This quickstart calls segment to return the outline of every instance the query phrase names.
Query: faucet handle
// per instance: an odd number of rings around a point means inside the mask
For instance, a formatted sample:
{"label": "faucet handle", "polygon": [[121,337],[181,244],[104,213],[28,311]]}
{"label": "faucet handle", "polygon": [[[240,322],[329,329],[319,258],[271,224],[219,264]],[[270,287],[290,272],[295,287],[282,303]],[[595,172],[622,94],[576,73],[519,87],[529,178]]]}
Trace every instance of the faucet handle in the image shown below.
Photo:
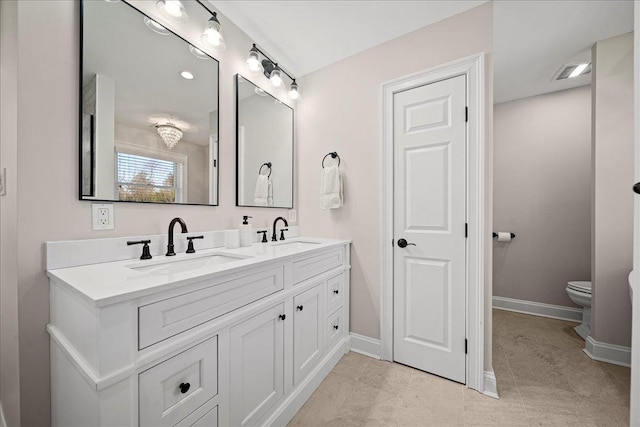
{"label": "faucet handle", "polygon": [[141,240],[139,241],[127,241],[127,246],[138,244],[143,244],[143,247],[142,254],[140,257],[141,260],[153,259],[152,258],[149,247],[150,240]]}
{"label": "faucet handle", "polygon": [[261,231],[257,231],[257,234],[261,234],[262,232],[262,238],[261,242],[263,243],[267,243],[268,242],[267,237],[267,230],[263,230]]}
{"label": "faucet handle", "polygon": [[280,240],[284,241],[285,240],[284,231],[288,231],[288,228],[281,228],[280,231]]}
{"label": "faucet handle", "polygon": [[186,251],[186,253],[194,253],[196,252],[194,248],[193,241],[195,239],[202,239],[205,237],[202,235],[198,235],[200,236],[187,236],[188,243],[188,247]]}

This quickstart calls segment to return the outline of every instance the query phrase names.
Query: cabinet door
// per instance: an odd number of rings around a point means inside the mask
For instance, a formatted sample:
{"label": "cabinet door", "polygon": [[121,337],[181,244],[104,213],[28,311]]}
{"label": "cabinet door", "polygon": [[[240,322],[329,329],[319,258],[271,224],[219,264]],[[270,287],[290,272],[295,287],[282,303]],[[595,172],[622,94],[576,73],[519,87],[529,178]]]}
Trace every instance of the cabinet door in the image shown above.
{"label": "cabinet door", "polygon": [[321,360],[323,353],[323,321],[324,317],[323,294],[324,284],[320,284],[294,297],[294,337],[293,341],[294,345],[294,384],[297,385],[302,381]]}
{"label": "cabinet door", "polygon": [[284,303],[279,305],[257,315],[237,325],[230,330],[230,414],[231,426],[242,426],[255,425],[282,397],[284,393],[284,322],[289,320],[284,318]]}

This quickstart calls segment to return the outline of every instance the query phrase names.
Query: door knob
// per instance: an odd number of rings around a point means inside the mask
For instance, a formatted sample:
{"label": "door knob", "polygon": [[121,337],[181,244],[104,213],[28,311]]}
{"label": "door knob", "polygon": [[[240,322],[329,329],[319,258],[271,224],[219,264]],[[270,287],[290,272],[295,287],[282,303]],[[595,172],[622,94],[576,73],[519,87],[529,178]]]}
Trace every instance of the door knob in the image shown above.
{"label": "door knob", "polygon": [[640,194],[640,182],[636,183],[633,187],[633,191],[638,194]]}
{"label": "door knob", "polygon": [[413,243],[408,243],[404,238],[400,238],[397,243],[400,248],[404,248],[411,245],[416,246],[418,246],[417,245]]}

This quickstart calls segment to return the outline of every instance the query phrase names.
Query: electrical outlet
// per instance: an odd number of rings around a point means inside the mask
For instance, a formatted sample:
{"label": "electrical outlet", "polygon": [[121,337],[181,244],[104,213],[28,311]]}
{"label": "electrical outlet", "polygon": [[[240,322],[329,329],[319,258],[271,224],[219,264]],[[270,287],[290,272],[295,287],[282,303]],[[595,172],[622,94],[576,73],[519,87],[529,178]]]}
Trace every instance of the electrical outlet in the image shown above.
{"label": "electrical outlet", "polygon": [[114,211],[113,204],[92,204],[92,226],[93,230],[114,230]]}
{"label": "electrical outlet", "polygon": [[290,209],[288,213],[288,218],[289,216],[288,222],[292,223],[296,223],[297,221],[297,211],[294,209]]}

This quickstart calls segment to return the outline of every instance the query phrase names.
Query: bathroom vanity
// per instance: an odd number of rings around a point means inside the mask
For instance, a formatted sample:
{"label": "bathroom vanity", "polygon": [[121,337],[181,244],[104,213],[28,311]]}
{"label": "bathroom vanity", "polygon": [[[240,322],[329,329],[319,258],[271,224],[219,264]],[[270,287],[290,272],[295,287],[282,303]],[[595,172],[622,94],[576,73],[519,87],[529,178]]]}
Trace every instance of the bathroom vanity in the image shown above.
{"label": "bathroom vanity", "polygon": [[[47,246],[47,255],[58,261],[48,262],[50,283],[50,313],[52,421],[55,426],[136,426],[214,426],[285,425],[297,411],[349,348],[349,240],[294,238],[283,242],[255,243],[251,247],[229,250],[210,244],[211,248],[192,254],[179,253],[171,258],[156,254],[152,260],[130,259],[90,264],[103,248],[86,240],[74,249],[72,241]],[[118,246],[123,239],[103,239],[106,253]],[[74,254],[85,261],[73,262]],[[65,268],[50,268],[57,265],[72,265]]]}

